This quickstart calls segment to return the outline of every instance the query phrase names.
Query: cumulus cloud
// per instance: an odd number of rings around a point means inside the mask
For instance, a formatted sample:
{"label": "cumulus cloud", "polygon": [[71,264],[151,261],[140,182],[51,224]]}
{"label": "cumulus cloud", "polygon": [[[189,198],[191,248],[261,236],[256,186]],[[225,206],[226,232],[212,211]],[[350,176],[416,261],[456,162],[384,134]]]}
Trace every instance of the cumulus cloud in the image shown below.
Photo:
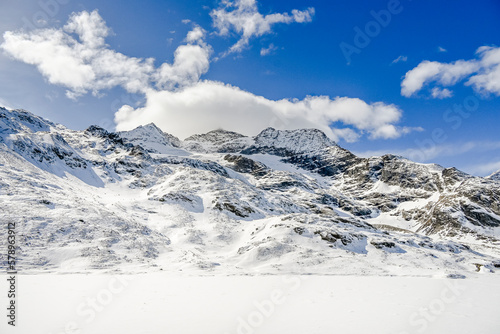
{"label": "cumulus cloud", "polygon": [[198,26],[195,26],[195,28],[189,32],[188,33],[186,39],[187,42],[190,43],[198,43],[203,44],[204,42],[204,38],[206,34],[206,31],[202,28]]}
{"label": "cumulus cloud", "polygon": [[105,39],[108,35],[110,31],[105,22],[96,10],[90,13],[84,11],[78,14],[73,14],[64,28],[68,33],[76,33],[79,37],[82,43],[93,49],[105,45]]}
{"label": "cumulus cloud", "polygon": [[226,36],[233,32],[239,34],[240,38],[224,55],[240,52],[248,45],[251,38],[261,36],[272,31],[272,25],[279,23],[290,24],[295,22],[300,23],[311,22],[315,12],[314,8],[309,8],[303,11],[294,9],[291,13],[276,13],[265,15],[265,16],[258,12],[257,2],[254,0],[243,0],[227,1],[222,1],[222,7],[213,10],[210,14],[213,21],[213,25],[218,31],[219,35]]}
{"label": "cumulus cloud", "polygon": [[[477,59],[465,60],[459,60],[449,63],[442,63],[434,61],[423,61],[418,66],[407,72],[401,84],[401,94],[407,97],[411,97],[421,90],[427,85],[432,84],[444,87],[452,86],[467,78],[465,85],[470,86],[477,92],[485,94],[494,94],[500,97],[500,48],[496,47],[482,46],[476,52]],[[431,90],[431,97],[438,98],[450,97],[452,93],[449,89],[444,89],[436,87]]]}
{"label": "cumulus cloud", "polygon": [[187,45],[181,45],[176,51],[174,64],[170,65],[165,63],[159,69],[155,68],[153,58],[144,59],[127,56],[110,49],[104,42],[110,31],[105,22],[96,10],[92,12],[73,13],[65,26],[61,29],[39,29],[31,32],[13,31],[4,32],[4,41],[0,46],[7,54],[16,59],[36,66],[41,73],[50,83],[68,87],[67,96],[71,98],[75,98],[89,92],[96,94],[101,90],[120,86],[131,93],[144,93],[154,79],[159,86],[172,85],[175,80],[175,85],[181,85],[197,80],[208,68],[208,58],[210,54],[210,48],[200,42],[205,33],[197,27],[189,33],[186,39]]}
{"label": "cumulus cloud", "polygon": [[195,133],[204,133],[217,128],[229,129],[248,135],[254,135],[269,126],[279,129],[318,128],[335,140],[342,139],[349,141],[357,140],[364,132],[372,139],[385,138],[383,139],[396,138],[412,129],[398,127],[394,124],[400,120],[402,113],[400,109],[393,105],[388,105],[380,102],[369,104],[359,99],[343,97],[330,98],[326,96],[309,96],[302,100],[270,100],[242,90],[236,87],[213,81],[203,81],[178,91],[148,91],[145,107],[135,109],[130,106],[124,106],[114,115],[118,130],[128,130],[152,121],[165,131],[184,138]]}
{"label": "cumulus cloud", "polygon": [[476,75],[470,77],[466,84],[472,86],[477,91],[481,93],[492,93],[500,97],[500,47],[489,47],[485,46],[480,48],[479,48],[477,52],[481,58],[480,62],[481,64],[481,68]]}

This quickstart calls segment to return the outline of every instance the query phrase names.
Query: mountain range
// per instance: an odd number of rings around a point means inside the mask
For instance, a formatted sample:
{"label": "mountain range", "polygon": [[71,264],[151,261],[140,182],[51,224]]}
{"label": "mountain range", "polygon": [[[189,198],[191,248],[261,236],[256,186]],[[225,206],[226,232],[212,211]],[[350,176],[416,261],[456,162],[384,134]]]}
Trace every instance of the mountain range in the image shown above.
{"label": "mountain range", "polygon": [[[429,275],[462,276],[472,272],[491,273],[500,268],[500,171],[485,178],[469,175],[457,169],[413,162],[400,156],[386,155],[380,157],[362,158],[339,146],[317,129],[281,130],[267,128],[254,137],[220,129],[181,140],[152,124],[144,125],[130,131],[110,132],[98,126],[91,126],[83,131],[75,131],[25,111],[0,108],[0,201],[2,209],[1,223],[15,222],[20,270],[31,273],[104,271],[115,272],[184,271],[232,274],[297,273],[383,275]],[[0,238],[5,241],[7,229],[2,228]],[[0,260],[4,266],[7,260],[2,253]]]}

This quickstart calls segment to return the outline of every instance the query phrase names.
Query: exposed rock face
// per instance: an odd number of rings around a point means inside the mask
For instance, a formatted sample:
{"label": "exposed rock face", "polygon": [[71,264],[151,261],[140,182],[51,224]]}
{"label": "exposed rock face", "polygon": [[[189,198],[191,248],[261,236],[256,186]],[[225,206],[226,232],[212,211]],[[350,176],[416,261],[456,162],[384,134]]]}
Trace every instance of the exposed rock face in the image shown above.
{"label": "exposed rock face", "polygon": [[247,142],[248,138],[238,133],[220,129],[211,131],[205,134],[191,136],[185,139],[183,146],[187,151],[202,152],[234,153],[238,152],[247,146]]}
{"label": "exposed rock face", "polygon": [[[262,268],[270,272],[301,270],[328,273],[344,270],[387,273],[389,267],[407,266],[405,270],[434,270],[448,266],[451,271],[475,270],[477,262],[493,271],[500,258],[500,188],[497,173],[486,178],[474,177],[455,169],[429,164],[419,164],[395,155],[361,158],[338,146],[317,129],[283,130],[269,128],[252,138],[231,131],[219,130],[181,140],[162,131],[152,123],[132,130],[114,133],[93,125],[84,131],[73,131],[22,110],[0,109],[0,197],[3,213],[2,222],[17,221],[25,270],[60,268],[84,270],[90,268],[117,268],[129,263],[131,267],[199,268],[213,271],[217,262],[229,272]],[[338,258],[348,258],[347,264],[339,265]]]}
{"label": "exposed rock face", "polygon": [[250,173],[256,176],[264,176],[269,172],[269,168],[262,163],[253,160],[249,158],[245,157],[241,155],[232,155],[228,154],[224,156],[224,160],[232,163],[234,165],[230,166],[233,170],[242,173]]}
{"label": "exposed rock face", "polygon": [[185,139],[186,141],[206,142],[216,144],[221,144],[241,138],[245,136],[235,132],[220,129],[218,130],[214,130],[204,134],[193,135]]}

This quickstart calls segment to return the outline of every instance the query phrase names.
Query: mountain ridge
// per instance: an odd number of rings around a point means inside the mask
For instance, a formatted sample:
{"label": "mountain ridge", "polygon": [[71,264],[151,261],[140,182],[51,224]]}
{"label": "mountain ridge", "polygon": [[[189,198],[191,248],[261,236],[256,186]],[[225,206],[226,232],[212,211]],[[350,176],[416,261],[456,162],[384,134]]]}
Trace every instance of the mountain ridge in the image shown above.
{"label": "mountain ridge", "polygon": [[5,219],[16,220],[23,238],[24,270],[33,272],[51,270],[75,271],[100,270],[196,270],[230,273],[251,272],[286,272],[398,274],[403,267],[417,275],[425,274],[485,271],[492,273],[500,262],[500,193],[497,181],[468,175],[456,169],[417,163],[390,154],[381,157],[361,158],[342,148],[315,129],[284,130],[266,129],[253,138],[220,129],[181,140],[162,131],[153,124],[115,133],[93,126],[83,131],[73,131],[27,112],[2,109],[0,115],[0,198],[5,203]]}

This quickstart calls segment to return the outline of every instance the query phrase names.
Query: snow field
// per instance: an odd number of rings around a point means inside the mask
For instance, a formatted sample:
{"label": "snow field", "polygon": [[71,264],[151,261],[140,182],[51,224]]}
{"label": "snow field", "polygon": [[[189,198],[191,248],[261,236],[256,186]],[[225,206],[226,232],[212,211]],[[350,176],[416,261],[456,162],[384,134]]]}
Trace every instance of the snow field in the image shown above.
{"label": "snow field", "polygon": [[[193,276],[156,273],[131,275],[96,274],[49,275],[19,275],[18,324],[15,329],[7,328],[6,321],[1,321],[0,333],[67,334],[71,333],[92,334],[118,333],[123,334],[183,333],[258,334],[347,333],[401,334],[420,333],[499,333],[500,284],[497,275],[478,275],[465,279],[453,279],[421,277],[315,276],[310,275],[266,276]],[[1,278],[0,289],[5,290],[7,281]]]}

